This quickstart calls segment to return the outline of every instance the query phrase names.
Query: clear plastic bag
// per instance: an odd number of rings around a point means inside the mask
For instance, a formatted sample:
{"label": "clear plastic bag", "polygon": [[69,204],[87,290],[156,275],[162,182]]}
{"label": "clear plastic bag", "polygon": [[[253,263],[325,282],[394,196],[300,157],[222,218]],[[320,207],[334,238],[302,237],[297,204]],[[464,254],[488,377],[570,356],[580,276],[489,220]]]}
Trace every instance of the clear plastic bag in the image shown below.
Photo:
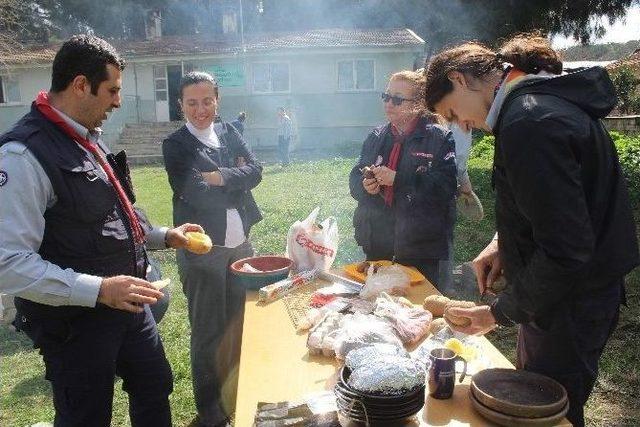
{"label": "clear plastic bag", "polygon": [[400,265],[394,264],[392,265],[379,267],[376,273],[370,265],[365,284],[360,293],[361,298],[368,299],[373,299],[383,292],[394,295],[406,295],[406,292],[410,285],[410,279],[404,270]]}
{"label": "clear plastic bag", "polygon": [[430,324],[433,318],[431,313],[423,308],[416,306],[408,307],[397,302],[387,294],[383,292],[376,300],[376,306],[374,310],[375,315],[385,319],[390,323],[403,343],[414,343],[418,341],[428,333]]}

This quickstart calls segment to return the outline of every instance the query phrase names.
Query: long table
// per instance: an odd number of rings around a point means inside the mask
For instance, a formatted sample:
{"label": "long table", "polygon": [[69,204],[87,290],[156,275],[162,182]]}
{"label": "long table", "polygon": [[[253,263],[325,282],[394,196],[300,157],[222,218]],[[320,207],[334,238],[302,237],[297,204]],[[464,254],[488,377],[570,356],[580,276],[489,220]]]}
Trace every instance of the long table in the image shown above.
{"label": "long table", "polygon": [[[307,333],[296,333],[285,306],[281,300],[265,305],[258,305],[258,292],[249,292],[246,299],[243,337],[235,420],[235,427],[252,427],[258,402],[275,402],[300,400],[307,394],[332,389],[337,380],[337,373],[342,364],[338,360],[320,355],[312,356],[308,354],[306,345]],[[468,396],[470,375],[461,383],[457,383],[452,398],[445,400],[434,399],[428,396],[424,408],[406,425],[415,426],[486,426],[491,424],[473,410]],[[486,338],[482,338],[480,344],[484,355],[490,359],[494,367],[515,368]],[[407,298],[415,304],[421,304],[427,295],[438,294],[437,290],[427,280],[421,284],[412,286]]]}

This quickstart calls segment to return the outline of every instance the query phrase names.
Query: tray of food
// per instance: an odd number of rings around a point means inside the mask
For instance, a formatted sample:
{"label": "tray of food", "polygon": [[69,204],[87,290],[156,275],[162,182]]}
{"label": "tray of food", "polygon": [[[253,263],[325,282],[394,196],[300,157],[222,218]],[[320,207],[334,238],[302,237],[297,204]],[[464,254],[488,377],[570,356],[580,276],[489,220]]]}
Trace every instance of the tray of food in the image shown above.
{"label": "tray of food", "polygon": [[[357,263],[348,264],[342,267],[344,270],[350,277],[363,283],[366,281],[367,275],[370,267],[373,267],[373,271],[377,271],[379,267],[392,265],[394,262],[387,260],[381,260],[377,261],[365,261]],[[413,267],[411,267],[400,265],[406,272],[410,279],[411,284],[417,284],[425,280],[425,276]]]}

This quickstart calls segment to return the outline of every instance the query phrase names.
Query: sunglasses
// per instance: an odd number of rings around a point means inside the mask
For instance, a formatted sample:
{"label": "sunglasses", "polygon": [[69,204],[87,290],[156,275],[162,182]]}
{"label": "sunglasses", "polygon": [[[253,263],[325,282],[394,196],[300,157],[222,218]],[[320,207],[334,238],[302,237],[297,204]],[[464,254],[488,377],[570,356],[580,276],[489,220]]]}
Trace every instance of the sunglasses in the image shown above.
{"label": "sunglasses", "polygon": [[382,100],[386,103],[390,101],[391,101],[394,106],[399,106],[405,101],[414,101],[414,99],[408,99],[393,95],[391,95],[385,92],[384,91],[381,95]]}

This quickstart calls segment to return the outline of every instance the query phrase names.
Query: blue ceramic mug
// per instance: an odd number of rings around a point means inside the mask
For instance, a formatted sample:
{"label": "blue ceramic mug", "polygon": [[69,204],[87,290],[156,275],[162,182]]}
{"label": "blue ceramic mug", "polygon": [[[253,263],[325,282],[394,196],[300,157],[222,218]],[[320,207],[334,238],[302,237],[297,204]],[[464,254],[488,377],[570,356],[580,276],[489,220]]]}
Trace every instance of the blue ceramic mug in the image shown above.
{"label": "blue ceramic mug", "polygon": [[429,353],[430,363],[428,379],[429,393],[430,396],[437,399],[447,399],[452,396],[455,384],[455,361],[461,361],[465,364],[459,381],[462,382],[466,376],[467,364],[465,359],[459,356],[452,350],[445,348],[435,348]]}

